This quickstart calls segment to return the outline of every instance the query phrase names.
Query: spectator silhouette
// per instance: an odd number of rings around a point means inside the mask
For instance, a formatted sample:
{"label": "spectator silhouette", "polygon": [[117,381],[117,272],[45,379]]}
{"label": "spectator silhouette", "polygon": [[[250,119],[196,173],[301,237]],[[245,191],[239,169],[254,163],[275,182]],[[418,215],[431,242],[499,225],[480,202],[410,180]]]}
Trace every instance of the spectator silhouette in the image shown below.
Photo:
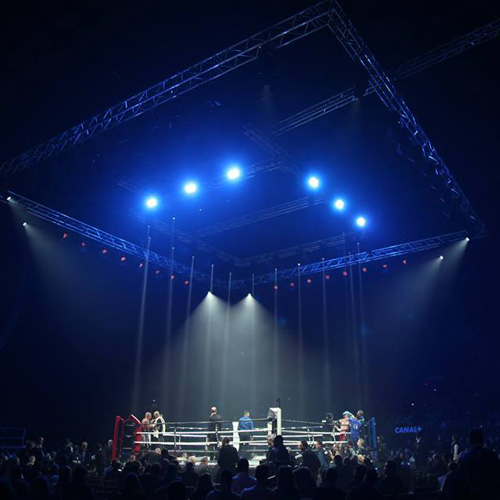
{"label": "spectator silhouette", "polygon": [[302,456],[302,466],[308,468],[311,472],[314,478],[316,477],[320,469],[321,465],[318,455],[311,450],[307,442],[308,441],[301,441],[300,449]]}
{"label": "spectator silhouette", "polygon": [[207,495],[206,500],[239,500],[240,496],[231,491],[232,481],[233,477],[230,471],[226,469],[223,469],[220,475],[220,486],[218,490],[213,490]]}
{"label": "spectator silhouette", "polygon": [[221,470],[226,470],[230,471],[233,476],[236,471],[236,464],[239,459],[238,453],[235,447],[230,444],[229,438],[225,437],[222,440],[222,445],[219,451],[218,456],[217,462]]}
{"label": "spectator silhouette", "polygon": [[500,464],[498,456],[492,451],[484,448],[484,435],[482,429],[472,429],[469,434],[469,448],[460,454],[459,459],[460,469],[464,475],[467,484],[470,490],[478,495],[487,498],[493,498],[493,495],[500,490],[500,484],[499,480],[500,470]]}
{"label": "spectator silhouette", "polygon": [[195,471],[195,467],[193,462],[188,461],[185,466],[185,470],[182,476],[182,480],[186,487],[191,488],[195,488],[197,484],[199,479],[199,474]]}
{"label": "spectator silhouette", "polygon": [[191,496],[191,500],[205,500],[208,494],[214,489],[211,477],[211,475],[207,472],[201,475],[199,479],[198,484],[195,490]]}
{"label": "spectator silhouette", "polygon": [[130,473],[125,476],[123,492],[122,494],[118,496],[118,500],[147,500],[147,498],[144,494],[139,491],[139,478],[137,474],[133,473]]}
{"label": "spectator silhouette", "polygon": [[36,477],[33,481],[31,487],[31,500],[48,500],[50,495],[50,490],[49,483],[46,477]]}
{"label": "spectator silhouette", "polygon": [[316,484],[314,479],[309,469],[302,467],[298,467],[293,473],[295,484],[299,492],[300,499],[311,499],[315,492],[316,488]]}
{"label": "spectator silhouette", "polygon": [[354,471],[354,475],[352,480],[350,481],[349,486],[349,490],[354,487],[358,487],[362,485],[364,481],[366,473],[366,467],[363,465],[357,465]]}
{"label": "spectator silhouette", "polygon": [[405,488],[403,483],[401,479],[397,474],[397,465],[395,461],[389,460],[386,464],[383,479],[379,483],[378,491],[383,495],[390,495],[388,494],[396,495],[401,494],[405,492]]}
{"label": "spectator silhouette", "polygon": [[347,500],[381,500],[382,496],[377,490],[377,485],[378,477],[377,473],[375,469],[370,469],[366,472],[362,486],[356,486],[352,488],[347,496]]}
{"label": "spectator silhouette", "polygon": [[94,500],[94,495],[92,490],[87,483],[87,469],[80,465],[79,465],[74,468],[72,480],[70,484],[65,490],[63,496],[64,500]]}
{"label": "spectator silhouette", "polygon": [[275,465],[276,471],[282,466],[290,465],[290,460],[288,452],[284,444],[283,438],[281,435],[277,435],[274,439],[274,445],[270,450],[268,456],[268,461]]}
{"label": "spectator silhouette", "polygon": [[252,487],[243,490],[241,496],[241,500],[274,500],[275,496],[274,491],[267,486],[268,481],[269,469],[267,465],[259,465],[256,469],[255,473],[256,479],[256,485]]}
{"label": "spectator silhouette", "polygon": [[255,478],[251,477],[249,474],[249,461],[245,458],[240,458],[237,465],[237,474],[232,480],[231,490],[235,493],[239,495],[244,489],[249,488],[255,486],[256,482]]}
{"label": "spectator silhouette", "polygon": [[295,485],[294,480],[292,467],[288,466],[283,466],[278,469],[277,478],[277,486],[275,490],[275,500],[300,500],[300,496],[299,491]]}
{"label": "spectator silhouette", "polygon": [[323,480],[321,486],[317,488],[312,500],[344,500],[346,496],[345,492],[341,489],[336,486],[337,481],[338,477],[338,472],[336,468],[328,468],[323,474]]}
{"label": "spectator silhouette", "polygon": [[167,496],[168,500],[187,500],[186,488],[184,484],[180,481],[175,481],[170,483],[167,489]]}
{"label": "spectator silhouette", "polygon": [[339,455],[334,456],[334,466],[337,473],[336,487],[343,491],[347,492],[351,478],[351,473],[349,468],[343,463],[343,458]]}

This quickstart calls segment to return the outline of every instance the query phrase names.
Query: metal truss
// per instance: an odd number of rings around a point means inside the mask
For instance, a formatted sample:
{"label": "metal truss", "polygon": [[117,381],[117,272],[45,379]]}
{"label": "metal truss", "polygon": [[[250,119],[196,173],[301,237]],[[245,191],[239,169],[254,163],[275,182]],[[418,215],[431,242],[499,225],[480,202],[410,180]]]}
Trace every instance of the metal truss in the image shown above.
{"label": "metal truss", "polygon": [[[157,219],[152,220],[152,226],[155,230],[174,237],[175,240],[183,243],[194,249],[195,248],[206,253],[218,258],[220,260],[233,265],[236,267],[244,267],[248,265],[247,262],[204,241],[176,228],[173,230],[171,225]],[[137,212],[133,212],[134,216],[142,222],[147,223],[147,221],[145,217]]]}
{"label": "metal truss", "polygon": [[[254,276],[253,281],[254,285],[273,284],[277,281],[296,278],[352,266],[405,255],[418,252],[434,249],[460,241],[464,240],[468,235],[467,230],[457,232],[428,238],[365,252],[358,253],[330,259],[325,259],[321,261],[309,264],[301,265],[299,264],[294,267]],[[252,279],[233,280],[233,288],[241,288],[252,283]]]}
{"label": "metal truss", "polygon": [[[101,243],[107,247],[112,248],[142,260],[148,258],[150,263],[155,266],[171,270],[176,274],[187,276],[191,276],[191,268],[160,254],[150,251],[145,248],[82,222],[13,192],[9,192],[9,200],[5,199],[1,200],[9,203],[13,203],[23,206],[28,213],[39,218],[56,225],[66,230],[71,231],[84,237]],[[195,269],[193,272],[193,278],[201,282],[210,283],[210,276]],[[227,288],[226,282],[214,279],[214,285],[221,288]]]}
{"label": "metal truss", "polygon": [[317,251],[323,248],[326,249],[345,244],[346,236],[352,235],[354,233],[348,233],[310,242],[304,244],[292,246],[274,251],[261,254],[243,259],[246,265],[255,264],[261,264],[271,262],[276,258],[285,258],[294,256],[298,256]]}
{"label": "metal truss", "polygon": [[432,176],[441,179],[445,188],[459,204],[461,210],[468,221],[474,228],[475,233],[480,236],[485,234],[485,228],[465,194],[424,131],[388,76],[379,64],[373,54],[337,2],[335,2],[334,15],[329,27],[352,59],[360,62],[369,75],[371,85],[386,107],[397,115],[400,126],[406,130],[412,143],[420,149],[428,170]]}
{"label": "metal truss", "polygon": [[[500,19],[495,21],[470,32],[410,60],[389,71],[388,74],[393,81],[398,81],[409,77],[433,66],[465,52],[499,36],[500,32]],[[273,135],[278,136],[297,128],[347,105],[357,100],[353,86],[339,93],[300,111],[282,120],[273,127]],[[369,84],[363,95],[367,96],[376,91],[373,85]]]}
{"label": "metal truss", "polygon": [[333,0],[326,0],[315,5],[212,56],[176,74],[71,128],[28,151],[0,165],[0,179],[7,179],[20,170],[88,140],[116,126],[155,108],[183,94],[218,78],[257,59],[263,46],[279,49],[327,26],[333,11]]}
{"label": "metal truss", "polygon": [[300,178],[300,168],[296,161],[279,145],[269,137],[268,137],[251,124],[247,124],[244,128],[244,134],[263,150],[270,154],[272,159],[279,161],[281,170],[290,174],[297,178]]}
{"label": "metal truss", "polygon": [[208,236],[234,229],[258,222],[279,216],[305,209],[311,206],[322,204],[327,200],[326,195],[321,194],[316,196],[305,197],[268,208],[208,226],[197,232],[197,236],[202,237]]}

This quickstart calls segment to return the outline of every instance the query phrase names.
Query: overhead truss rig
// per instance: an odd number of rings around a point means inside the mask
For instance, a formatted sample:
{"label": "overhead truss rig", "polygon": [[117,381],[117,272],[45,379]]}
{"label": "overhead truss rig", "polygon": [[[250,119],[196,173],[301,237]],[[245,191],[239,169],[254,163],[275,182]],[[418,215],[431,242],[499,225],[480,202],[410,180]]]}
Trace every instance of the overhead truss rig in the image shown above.
{"label": "overhead truss rig", "polygon": [[101,243],[107,247],[115,249],[142,260],[148,259],[151,264],[171,271],[179,275],[188,276],[193,272],[193,278],[198,281],[222,290],[229,286],[233,289],[241,289],[253,283],[255,286],[278,282],[283,280],[302,277],[336,269],[350,267],[371,262],[439,248],[466,239],[469,233],[465,230],[377,249],[320,261],[263,274],[244,279],[232,279],[228,281],[214,278],[213,274],[209,275],[174,261],[169,258],[94,227],[13,192],[9,192],[7,196],[1,196],[0,201],[7,203],[14,203],[23,207],[29,214],[84,237]]}
{"label": "overhead truss rig", "polygon": [[[353,60],[359,62],[367,72],[369,80],[365,95],[375,92],[385,106],[397,116],[399,124],[407,133],[412,143],[420,149],[430,175],[441,180],[443,185],[457,202],[469,224],[471,237],[485,236],[485,228],[469,201],[434,146],[393,84],[393,80],[404,78],[498,36],[500,29],[500,22],[496,21],[410,61],[389,74],[384,71],[338,3],[333,0],[325,0],[198,63],[100,113],[24,153],[0,165],[0,180],[7,180],[19,171],[86,141],[112,128],[228,73],[257,59],[263,48],[279,49],[323,28],[329,28]],[[48,208],[16,195],[17,202],[23,199],[29,212],[51,222],[96,240],[105,242],[110,246],[144,258],[145,249],[90,226],[53,211]],[[317,106],[323,110],[319,113],[309,108],[280,123],[275,129],[276,135],[313,119],[353,101],[354,95],[353,88],[344,92]],[[246,134],[264,148],[274,148],[273,160],[286,168],[294,170],[296,166],[270,142],[266,143],[249,128]],[[451,242],[450,236],[463,237],[464,232],[419,241],[423,250]],[[187,267],[151,252],[150,257],[163,267],[175,266],[178,272],[187,272]],[[400,248],[404,251],[414,251],[406,244],[388,248]],[[202,280],[210,277],[196,271],[196,278]],[[347,260],[340,265],[352,265],[358,261]],[[373,252],[367,258],[377,258]],[[210,229],[218,232],[218,226]],[[231,229],[225,224],[224,230]],[[269,164],[261,169],[269,169]]]}

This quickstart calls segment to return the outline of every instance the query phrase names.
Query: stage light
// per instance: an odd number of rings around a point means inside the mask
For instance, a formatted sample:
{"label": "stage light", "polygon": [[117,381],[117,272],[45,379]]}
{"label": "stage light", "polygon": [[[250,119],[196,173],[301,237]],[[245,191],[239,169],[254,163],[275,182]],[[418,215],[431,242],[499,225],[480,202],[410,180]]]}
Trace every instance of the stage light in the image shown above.
{"label": "stage light", "polygon": [[470,240],[469,236],[468,238],[467,236],[465,239],[466,242],[469,242]]}
{"label": "stage light", "polygon": [[234,181],[241,177],[241,169],[237,166],[232,166],[227,170],[226,175],[227,179],[231,181]]}
{"label": "stage light", "polygon": [[105,255],[109,252],[108,251],[106,248],[103,248],[101,251],[102,254]]}
{"label": "stage light", "polygon": [[364,273],[367,273],[368,269],[367,267],[363,267],[362,270]]}
{"label": "stage light", "polygon": [[142,269],[144,267],[144,263],[142,262],[140,262],[138,266],[139,269]]}
{"label": "stage light", "polygon": [[442,255],[441,254],[439,258],[441,259],[439,260],[444,260],[444,256]]}
{"label": "stage light", "polygon": [[184,285],[187,285],[185,286],[189,285],[190,281],[189,283],[189,280],[185,280],[184,283]]}
{"label": "stage light", "polygon": [[27,226],[27,222],[23,222],[22,226],[23,225],[25,228]]}
{"label": "stage light", "polygon": [[307,278],[306,282],[308,283],[306,284],[311,284],[312,283],[312,279],[311,278]]}
{"label": "stage light", "polygon": [[383,263],[382,268],[387,269],[388,268],[388,264],[384,264]]}
{"label": "stage light", "polygon": [[342,273],[343,276],[346,277],[348,276],[348,272],[344,270]]}
{"label": "stage light", "polygon": [[365,227],[365,226],[367,222],[366,218],[362,216],[358,216],[356,220],[356,224],[360,227]]}
{"label": "stage light", "polygon": [[81,247],[84,248],[87,246],[86,242],[84,241],[83,240],[80,244]]}
{"label": "stage light", "polygon": [[123,264],[126,260],[126,257],[125,256],[121,256],[120,259],[120,260]]}
{"label": "stage light", "polygon": [[172,274],[170,278],[172,279],[170,280],[174,280],[176,277],[176,276]]}
{"label": "stage light", "polygon": [[67,239],[68,237],[68,233],[63,233],[62,237],[63,239]]}
{"label": "stage light", "polygon": [[330,280],[331,277],[328,273],[326,276],[325,274],[325,279],[328,280]]}
{"label": "stage light", "polygon": [[149,197],[145,200],[145,204],[148,209],[154,209],[158,207],[159,203],[159,202],[158,198],[154,197]]}
{"label": "stage light", "polygon": [[402,261],[403,265],[407,265],[407,260],[405,259]]}
{"label": "stage light", "polygon": [[198,187],[196,183],[192,182],[189,182],[184,185],[184,192],[189,195],[192,195],[196,193],[198,189]]}
{"label": "stage light", "polygon": [[335,209],[339,210],[340,211],[344,210],[345,206],[345,202],[344,200],[339,198],[340,199],[336,199],[333,204]]}
{"label": "stage light", "polygon": [[294,282],[290,282],[290,284],[289,284],[291,288],[294,288],[295,287],[295,283]]}
{"label": "stage light", "polygon": [[307,183],[310,189],[317,190],[320,186],[321,183],[319,178],[315,176],[311,176],[307,179]]}
{"label": "stage light", "polygon": [[274,287],[273,287],[276,292],[278,289],[278,285],[274,285]]}
{"label": "stage light", "polygon": [[10,197],[9,195],[6,199],[8,200],[6,201],[11,201],[12,199],[11,195]]}

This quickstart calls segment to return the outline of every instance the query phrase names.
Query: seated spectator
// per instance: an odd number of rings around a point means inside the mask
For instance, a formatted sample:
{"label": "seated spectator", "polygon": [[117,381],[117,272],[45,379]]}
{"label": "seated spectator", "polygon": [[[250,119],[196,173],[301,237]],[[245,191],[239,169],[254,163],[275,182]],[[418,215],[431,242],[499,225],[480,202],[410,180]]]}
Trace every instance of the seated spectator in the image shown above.
{"label": "seated spectator", "polygon": [[181,476],[182,480],[186,487],[194,488],[197,484],[199,479],[199,475],[195,470],[195,464],[191,461],[187,461],[185,465],[185,470]]}
{"label": "seated spectator", "polygon": [[299,492],[295,485],[293,475],[293,469],[289,466],[283,466],[278,469],[277,480],[277,486],[275,490],[275,500],[300,500]]}
{"label": "seated spectator", "polygon": [[34,479],[31,484],[31,500],[48,500],[50,495],[50,487],[47,478],[43,477],[44,476],[39,476]]}
{"label": "seated spectator", "polygon": [[362,465],[357,465],[355,469],[353,479],[350,481],[349,486],[349,490],[353,488],[354,487],[358,487],[362,485],[364,481],[366,473],[366,466]]}
{"label": "seated spectator", "polygon": [[237,472],[236,476],[232,478],[231,490],[239,496],[244,489],[249,488],[255,486],[256,482],[255,478],[251,477],[249,474],[249,461],[245,458],[240,458],[237,465]]}
{"label": "seated spectator", "polygon": [[208,473],[210,472],[209,467],[209,459],[206,455],[200,459],[200,462],[196,468],[196,471],[200,477],[203,474]]}
{"label": "seated spectator", "polygon": [[[15,481],[13,485],[14,497],[17,500],[32,500],[31,489],[30,485],[25,479],[20,478]],[[0,498],[3,498],[0,493]]]}
{"label": "seated spectator", "polygon": [[275,496],[274,491],[267,486],[269,469],[265,464],[257,466],[255,475],[256,477],[256,482],[255,486],[242,490],[241,499],[244,500],[274,500]]}
{"label": "seated spectator", "polygon": [[323,474],[323,480],[321,486],[317,488],[313,496],[313,500],[344,500],[346,496],[345,492],[336,486],[336,484],[338,477],[338,470],[335,468],[328,468]]}
{"label": "seated spectator", "polygon": [[300,467],[293,472],[294,480],[296,486],[299,492],[300,499],[311,499],[315,493],[316,487],[315,479],[313,477],[309,469],[304,467]]}
{"label": "seated spectator", "polygon": [[102,477],[103,474],[107,463],[106,453],[103,449],[101,444],[97,443],[95,448],[94,459],[94,463],[98,477]]}
{"label": "seated spectator", "polygon": [[500,464],[498,456],[492,451],[484,448],[484,437],[482,429],[472,429],[469,434],[469,448],[460,454],[459,459],[459,465],[466,482],[470,489],[484,495],[491,495],[500,490]]}
{"label": "seated spectator", "polygon": [[218,490],[213,490],[207,495],[206,500],[239,500],[240,496],[235,493],[231,491],[232,481],[233,477],[230,471],[226,469],[223,469],[220,476],[220,486]]}
{"label": "seated spectator", "polygon": [[378,478],[377,473],[375,469],[371,469],[366,472],[362,486],[356,486],[352,488],[347,496],[347,500],[381,500],[382,496],[377,490],[377,484]]}
{"label": "seated spectator", "polygon": [[198,484],[194,492],[191,496],[191,500],[205,500],[208,494],[214,489],[211,477],[211,475],[207,472],[201,475],[199,479]]}
{"label": "seated spectator", "polygon": [[347,492],[351,478],[351,473],[349,468],[345,465],[344,465],[342,457],[339,455],[335,455],[334,460],[334,466],[337,473],[336,487],[345,492]]}
{"label": "seated spectator", "polygon": [[121,465],[119,461],[115,459],[111,463],[104,471],[104,473],[103,478],[107,480],[116,479],[120,478],[121,472]]}
{"label": "seated spectator", "polygon": [[444,476],[441,488],[441,491],[445,492],[449,492],[458,497],[461,495],[463,496],[467,488],[466,485],[464,476],[460,470],[458,463],[451,461],[448,466],[448,473]]}
{"label": "seated spectator", "polygon": [[384,477],[379,481],[378,491],[383,495],[390,495],[388,494],[396,495],[404,493],[406,491],[403,483],[401,479],[397,474],[397,465],[394,461],[390,460],[386,463],[384,474]]}
{"label": "seated spectator", "polygon": [[144,494],[139,491],[139,479],[138,474],[130,473],[125,476],[123,492],[122,494],[118,496],[118,500],[147,500],[147,498]]}
{"label": "seated spectator", "polygon": [[87,469],[81,465],[77,465],[73,472],[73,477],[71,483],[65,490],[63,497],[64,500],[94,500],[94,495],[92,490],[87,483]]}
{"label": "seated spectator", "polygon": [[159,488],[161,484],[160,477],[162,469],[160,463],[155,463],[146,470],[144,474],[140,478],[140,488],[143,493],[147,496],[153,495],[153,492]]}

